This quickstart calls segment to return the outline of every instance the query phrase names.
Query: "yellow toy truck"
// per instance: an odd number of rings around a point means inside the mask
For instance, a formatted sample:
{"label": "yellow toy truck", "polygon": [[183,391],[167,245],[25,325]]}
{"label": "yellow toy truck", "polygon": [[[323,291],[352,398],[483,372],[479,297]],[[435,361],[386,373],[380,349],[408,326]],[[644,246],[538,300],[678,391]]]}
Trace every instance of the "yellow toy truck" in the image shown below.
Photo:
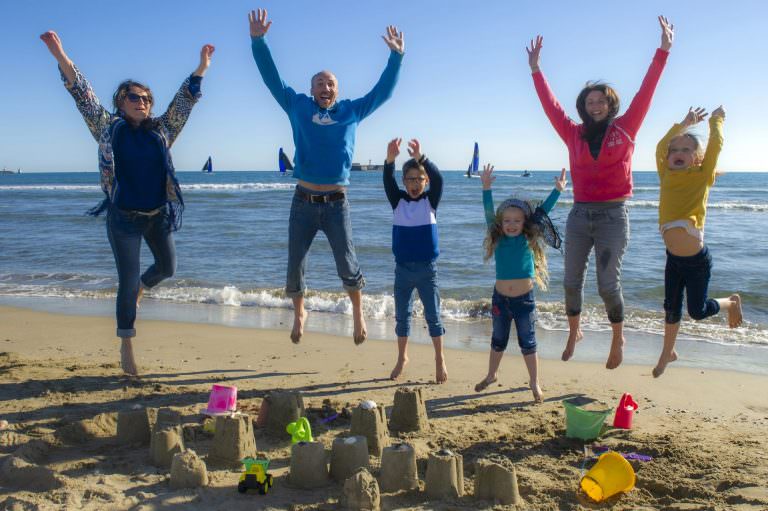
{"label": "yellow toy truck", "polygon": [[241,474],[238,485],[238,492],[245,493],[251,490],[256,490],[261,495],[267,494],[269,488],[273,486],[273,476],[267,472],[269,463],[269,459],[259,459],[248,457],[241,460],[245,467],[245,471]]}

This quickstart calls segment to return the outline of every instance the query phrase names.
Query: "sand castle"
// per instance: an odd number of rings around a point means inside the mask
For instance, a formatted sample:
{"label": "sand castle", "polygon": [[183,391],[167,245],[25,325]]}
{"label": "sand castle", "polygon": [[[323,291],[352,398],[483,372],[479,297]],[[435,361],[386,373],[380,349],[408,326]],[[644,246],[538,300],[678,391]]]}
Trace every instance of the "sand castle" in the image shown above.
{"label": "sand castle", "polygon": [[424,400],[422,395],[421,388],[408,388],[404,387],[397,390],[394,397],[394,401],[389,422],[389,428],[394,431],[404,432],[421,431],[428,429],[428,420]]}
{"label": "sand castle", "polygon": [[207,463],[213,466],[239,468],[242,464],[241,460],[246,457],[256,457],[257,449],[252,423],[248,415],[240,414],[231,416],[220,416],[216,418],[213,442],[207,458]]}
{"label": "sand castle", "polygon": [[377,406],[371,401],[372,406],[365,406],[365,402],[354,409],[353,408],[350,432],[353,435],[360,435],[365,437],[367,441],[369,454],[376,456],[381,456],[383,448],[389,443],[389,438],[386,419],[383,407]]}
{"label": "sand castle", "polygon": [[335,438],[332,444],[330,473],[333,479],[338,482],[343,482],[360,468],[369,469],[368,449],[366,437],[362,436],[353,436],[344,438]]}

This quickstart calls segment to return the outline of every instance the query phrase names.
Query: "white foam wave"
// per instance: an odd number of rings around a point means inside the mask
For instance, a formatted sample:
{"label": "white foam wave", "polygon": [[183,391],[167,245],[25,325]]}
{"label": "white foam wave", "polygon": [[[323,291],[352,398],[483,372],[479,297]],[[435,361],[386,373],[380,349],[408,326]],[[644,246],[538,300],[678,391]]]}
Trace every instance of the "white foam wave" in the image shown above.
{"label": "white foam wave", "polygon": [[208,183],[186,184],[181,185],[182,191],[259,191],[282,190],[293,190],[295,187],[295,183],[272,183],[250,182],[248,183]]}
{"label": "white foam wave", "polygon": [[[259,191],[282,190],[291,190],[295,188],[295,183],[271,183],[250,182],[246,183],[208,183],[186,184],[181,185],[182,190],[187,191]],[[66,192],[70,191],[87,192],[100,191],[100,185],[1,185],[0,191],[55,191]]]}
{"label": "white foam wave", "polygon": [[[234,286],[219,288],[195,286],[169,287],[163,286],[147,292],[147,298],[180,303],[198,303],[233,307],[292,308],[291,300],[285,296],[282,288],[241,290]],[[683,321],[680,333],[681,337],[712,343],[731,345],[768,345],[768,329],[763,325],[746,322],[742,328],[730,329],[725,318],[717,317],[704,322]],[[76,289],[58,285],[4,284],[0,285],[0,295],[40,297],[114,299],[116,292],[115,287],[93,290]],[[465,322],[487,321],[490,316],[490,303],[486,300],[464,300],[447,298],[442,301],[442,315],[445,320]],[[311,311],[340,314],[351,316],[352,312],[351,305],[346,293],[321,291],[310,291],[305,297],[305,306]],[[663,312],[634,309],[626,312],[625,325],[628,329],[663,336]],[[567,331],[568,325],[561,302],[537,301],[538,325],[546,330]],[[395,313],[393,296],[388,294],[365,294],[363,301],[365,317],[383,320],[393,320]],[[606,332],[611,330],[602,305],[585,305],[580,318],[583,330]],[[414,316],[424,315],[420,300],[414,300]]]}
{"label": "white foam wave", "polygon": [[86,191],[91,192],[100,190],[100,186],[96,185],[0,185],[0,191]]}
{"label": "white foam wave", "polygon": [[[739,202],[710,202],[707,207],[710,209],[737,210],[741,211],[762,212],[768,212],[768,203],[759,204]],[[653,208],[659,208],[659,201],[647,200],[631,200],[627,203],[630,207]]]}

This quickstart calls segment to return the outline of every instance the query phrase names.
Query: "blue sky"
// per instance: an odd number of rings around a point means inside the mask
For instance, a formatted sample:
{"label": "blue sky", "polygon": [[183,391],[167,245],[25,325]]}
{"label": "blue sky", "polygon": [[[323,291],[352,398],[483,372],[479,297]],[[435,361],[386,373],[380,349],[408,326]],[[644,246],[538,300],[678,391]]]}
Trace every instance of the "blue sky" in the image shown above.
{"label": "blue sky", "polygon": [[444,169],[467,168],[474,140],[480,142],[481,162],[492,162],[500,169],[556,169],[567,165],[567,152],[544,115],[533,88],[523,46],[538,32],[545,36],[541,67],[568,113],[576,119],[575,98],[586,80],[604,79],[618,89],[624,108],[636,91],[661,38],[656,16],[664,13],[676,26],[676,41],[650,111],[638,137],[633,169],[652,170],[655,144],[673,122],[680,121],[691,104],[713,108],[722,103],[727,111],[725,146],[720,161],[721,170],[768,170],[768,158],[761,148],[768,139],[768,84],[766,19],[768,3],[760,1],[620,2],[599,11],[599,5],[568,1],[530,2],[486,0],[475,2],[444,0],[339,1],[248,1],[157,0],[4,2],[0,43],[4,49],[4,77],[0,105],[0,166],[27,171],[96,171],[96,146],[59,79],[54,60],[38,37],[44,30],[57,30],[71,59],[79,66],[105,104],[119,82],[130,77],[151,85],[157,102],[156,112],[166,105],[184,77],[197,67],[200,46],[210,42],[218,48],[202,86],[204,95],[172,150],[178,170],[197,170],[210,153],[220,170],[274,170],[278,146],[294,153],[289,122],[263,84],[250,53],[247,11],[266,6],[274,23],[267,38],[284,81],[299,91],[308,92],[311,74],[321,69],[332,69],[340,81],[340,97],[356,98],[369,91],[382,71],[389,52],[380,36],[389,23],[405,32],[406,53],[399,83],[391,100],[359,126],[355,161],[383,161],[387,141],[395,136],[420,138],[425,151]]}

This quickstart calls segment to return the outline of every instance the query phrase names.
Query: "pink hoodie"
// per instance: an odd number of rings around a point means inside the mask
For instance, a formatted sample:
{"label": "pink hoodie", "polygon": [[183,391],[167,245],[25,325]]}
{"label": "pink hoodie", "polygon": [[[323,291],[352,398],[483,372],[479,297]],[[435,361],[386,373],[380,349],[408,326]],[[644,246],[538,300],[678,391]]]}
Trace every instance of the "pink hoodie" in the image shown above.
{"label": "pink hoodie", "polygon": [[536,90],[545,112],[551,123],[568,148],[575,202],[601,202],[630,197],[632,193],[631,159],[633,154],[636,135],[649,108],[657,84],[665,65],[669,53],[658,48],[639,90],[624,114],[614,119],[605,134],[602,147],[596,160],[591,155],[588,143],[582,139],[582,125],[571,120],[553,94],[543,74],[539,71],[532,74]]}

